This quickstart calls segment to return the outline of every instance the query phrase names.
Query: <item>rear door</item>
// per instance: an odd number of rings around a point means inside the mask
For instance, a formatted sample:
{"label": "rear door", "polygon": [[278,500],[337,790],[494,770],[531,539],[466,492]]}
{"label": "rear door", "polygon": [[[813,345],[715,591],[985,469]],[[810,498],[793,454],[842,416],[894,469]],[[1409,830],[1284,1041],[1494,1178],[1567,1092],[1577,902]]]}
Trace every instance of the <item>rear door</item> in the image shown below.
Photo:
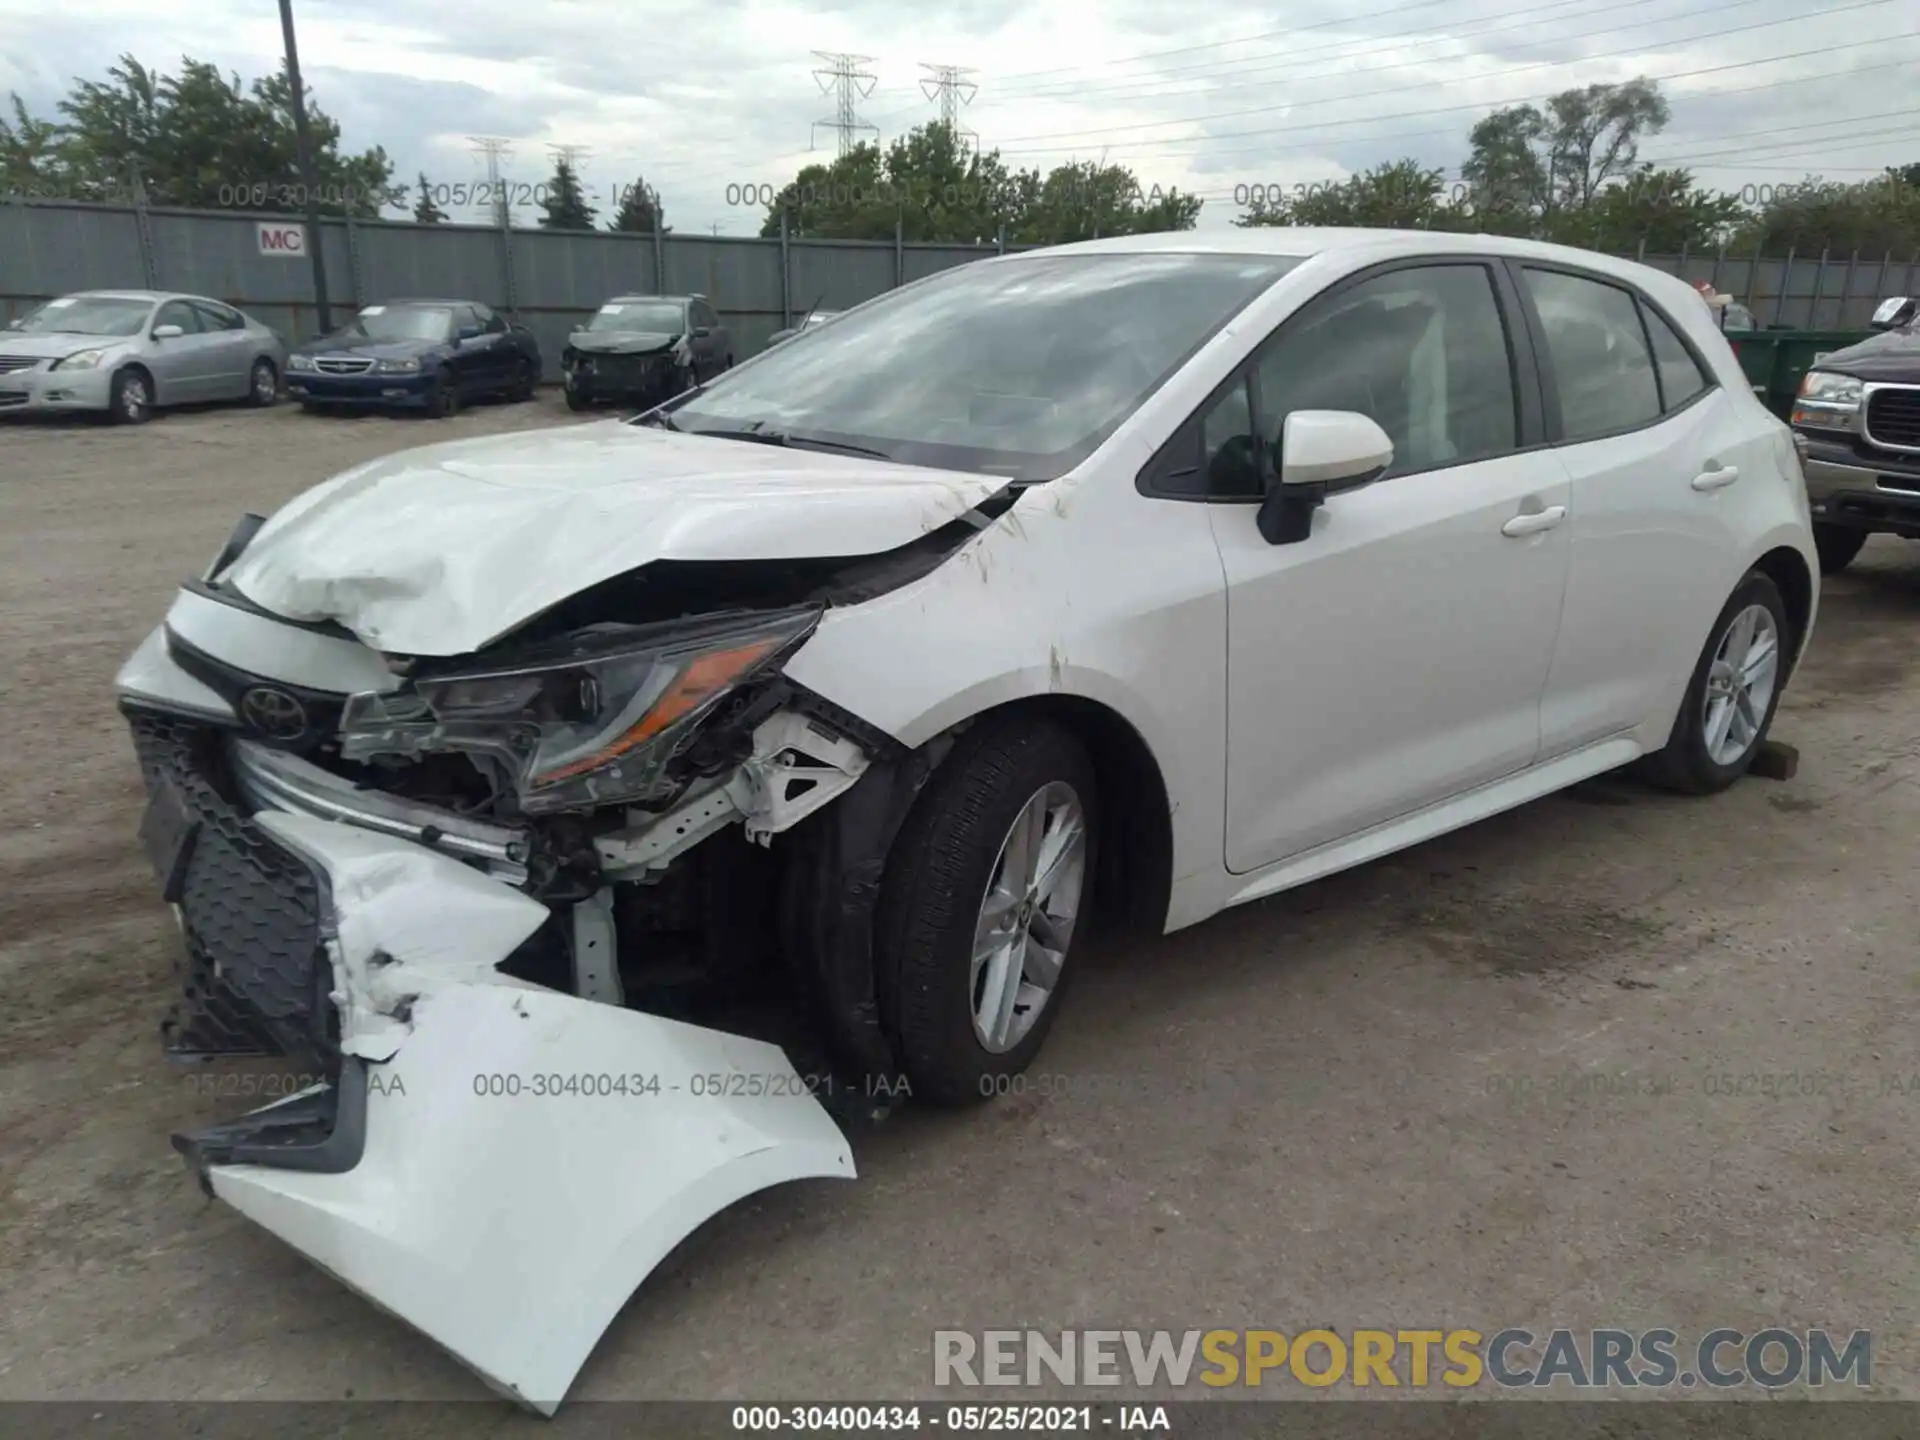
{"label": "rear door", "polygon": [[254,342],[240,313],[214,301],[188,301],[199,317],[206,337],[211,392],[207,398],[218,399],[244,398],[249,393],[251,364],[254,358]]}
{"label": "rear door", "polygon": [[[1688,676],[1729,589],[1728,562],[1737,549],[1741,497],[1766,481],[1768,441],[1750,427],[1676,324],[1647,296],[1625,282],[1570,267],[1515,263],[1513,269],[1541,360],[1547,428],[1573,488],[1573,552],[1560,637],[1542,708],[1542,759],[1653,723],[1656,732],[1673,718],[1668,697]],[[1658,746],[1665,734],[1642,737]]]}

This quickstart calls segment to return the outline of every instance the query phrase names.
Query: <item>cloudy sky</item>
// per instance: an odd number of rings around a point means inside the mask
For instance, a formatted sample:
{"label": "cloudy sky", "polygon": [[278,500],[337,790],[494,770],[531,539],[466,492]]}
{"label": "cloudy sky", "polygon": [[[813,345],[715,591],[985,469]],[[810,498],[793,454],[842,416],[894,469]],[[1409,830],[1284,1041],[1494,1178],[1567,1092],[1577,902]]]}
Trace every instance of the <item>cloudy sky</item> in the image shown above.
{"label": "cloudy sky", "polygon": [[[1693,166],[1703,180],[1728,188],[1778,186],[1817,171],[1834,180],[1867,180],[1886,164],[1920,161],[1920,43],[1911,0],[1298,0],[1289,6],[1107,0],[465,0],[459,5],[400,7],[383,0],[294,0],[303,66],[319,105],[341,122],[348,149],[383,144],[396,162],[396,180],[467,184],[485,173],[469,137],[495,135],[511,142],[506,174],[530,185],[551,171],[552,145],[582,146],[581,172],[604,209],[618,186],[644,174],[676,229],[754,234],[764,212],[752,197],[834,151],[833,97],[822,92],[816,50],[865,56],[858,112],[885,139],[937,116],[922,87],[928,63],[972,68],[963,123],[1013,163],[1043,168],[1079,157],[1123,161],[1146,187],[1178,187],[1205,197],[1202,226],[1228,224],[1251,186],[1293,187],[1340,179],[1377,161],[1410,155],[1456,174],[1469,126],[1490,108],[1580,84],[1646,75],[1664,80],[1675,120],[1643,156]],[[251,77],[276,65],[282,43],[274,0],[196,0],[170,7],[139,0],[0,0],[0,86],[46,114],[76,76],[98,77],[123,50],[163,70],[188,54]]]}

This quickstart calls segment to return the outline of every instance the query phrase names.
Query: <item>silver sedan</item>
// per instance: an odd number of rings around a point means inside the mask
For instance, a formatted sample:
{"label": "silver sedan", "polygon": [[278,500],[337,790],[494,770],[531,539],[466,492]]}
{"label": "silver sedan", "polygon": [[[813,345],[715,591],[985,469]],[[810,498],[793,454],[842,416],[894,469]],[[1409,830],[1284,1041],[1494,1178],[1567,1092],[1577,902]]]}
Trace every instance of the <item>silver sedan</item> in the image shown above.
{"label": "silver sedan", "polygon": [[143,423],[160,406],[239,399],[261,407],[276,402],[285,361],[285,344],[274,331],[223,302],[201,296],[141,290],[80,292],[52,299],[0,331],[0,414],[103,411],[118,423]]}

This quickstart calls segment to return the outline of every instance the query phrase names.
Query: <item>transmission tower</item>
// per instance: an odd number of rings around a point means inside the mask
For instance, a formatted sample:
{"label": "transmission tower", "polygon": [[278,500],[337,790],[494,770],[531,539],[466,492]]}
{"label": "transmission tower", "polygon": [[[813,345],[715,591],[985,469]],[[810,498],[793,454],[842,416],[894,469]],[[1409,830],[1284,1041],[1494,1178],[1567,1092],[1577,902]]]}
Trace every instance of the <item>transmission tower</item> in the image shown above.
{"label": "transmission tower", "polygon": [[863,68],[873,57],[816,51],[814,55],[827,63],[827,68],[817,69],[813,72],[823,92],[836,95],[836,114],[832,119],[813,122],[814,131],[824,124],[838,133],[838,154],[844,156],[855,147],[858,132],[872,132],[877,138],[878,128],[859,119],[856,108],[857,100],[871,95],[877,77]]}
{"label": "transmission tower", "polygon": [[973,131],[959,129],[957,120],[960,105],[970,104],[979,87],[966,77],[978,72],[971,68],[946,65],[932,65],[923,63],[921,68],[931,73],[920,82],[923,93],[930,101],[937,98],[941,123],[960,139],[973,141],[977,146],[978,136]]}
{"label": "transmission tower", "polygon": [[498,228],[507,229],[510,223],[510,207],[501,182],[501,162],[511,158],[511,147],[508,141],[495,137],[469,136],[471,152],[486,159],[489,192],[493,196],[492,209],[493,222]]}

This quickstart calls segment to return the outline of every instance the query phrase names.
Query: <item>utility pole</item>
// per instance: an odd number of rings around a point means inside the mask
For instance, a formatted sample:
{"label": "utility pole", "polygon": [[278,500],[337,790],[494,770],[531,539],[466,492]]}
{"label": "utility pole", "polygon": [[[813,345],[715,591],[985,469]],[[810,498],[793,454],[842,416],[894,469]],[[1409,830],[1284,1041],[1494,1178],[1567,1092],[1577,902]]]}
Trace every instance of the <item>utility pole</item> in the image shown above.
{"label": "utility pole", "polygon": [[946,65],[932,65],[923,63],[921,68],[930,73],[921,82],[921,89],[928,100],[938,100],[941,124],[959,138],[971,139],[977,146],[978,136],[973,131],[958,129],[958,111],[960,106],[971,103],[978,89],[977,84],[965,78],[978,72],[971,68]]}
{"label": "utility pole", "polygon": [[497,228],[505,231],[510,225],[510,208],[501,181],[500,167],[502,159],[511,158],[511,148],[506,140],[494,137],[469,136],[472,152],[485,158],[487,164],[488,190],[493,197],[493,221]]}
{"label": "utility pole", "polygon": [[279,0],[286,70],[295,129],[297,157],[305,199],[306,245],[312,269],[314,296],[319,332],[324,335],[332,330],[324,261],[324,238],[321,232],[318,207],[319,192],[301,74],[299,67],[291,0]]}
{"label": "utility pole", "polygon": [[865,69],[873,57],[817,51],[813,54],[827,63],[827,67],[813,72],[823,92],[836,95],[836,113],[833,119],[814,121],[814,130],[825,124],[838,133],[838,155],[846,156],[856,145],[855,134],[861,132],[872,132],[877,138],[878,128],[859,119],[856,107],[857,100],[871,95],[877,77]]}

